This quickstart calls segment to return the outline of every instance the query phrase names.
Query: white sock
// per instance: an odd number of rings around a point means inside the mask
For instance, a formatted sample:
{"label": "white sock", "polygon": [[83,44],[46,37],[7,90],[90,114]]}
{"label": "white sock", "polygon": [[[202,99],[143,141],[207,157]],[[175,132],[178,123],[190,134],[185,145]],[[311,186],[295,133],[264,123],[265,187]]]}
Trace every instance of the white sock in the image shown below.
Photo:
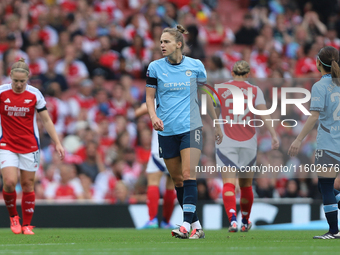
{"label": "white sock", "polygon": [[190,232],[190,223],[186,222],[183,222],[182,226],[189,232]]}
{"label": "white sock", "polygon": [[200,220],[197,221],[192,223],[191,225],[192,229],[202,229],[202,227],[199,221]]}

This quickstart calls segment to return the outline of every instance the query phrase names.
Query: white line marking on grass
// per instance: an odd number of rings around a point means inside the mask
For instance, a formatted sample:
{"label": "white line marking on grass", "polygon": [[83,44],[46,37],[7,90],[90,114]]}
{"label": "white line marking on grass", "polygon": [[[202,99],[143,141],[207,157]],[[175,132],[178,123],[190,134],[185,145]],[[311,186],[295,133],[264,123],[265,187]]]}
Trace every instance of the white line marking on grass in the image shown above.
{"label": "white line marking on grass", "polygon": [[45,243],[43,244],[2,244],[0,245],[1,247],[12,246],[41,246],[56,245],[73,245],[76,243]]}

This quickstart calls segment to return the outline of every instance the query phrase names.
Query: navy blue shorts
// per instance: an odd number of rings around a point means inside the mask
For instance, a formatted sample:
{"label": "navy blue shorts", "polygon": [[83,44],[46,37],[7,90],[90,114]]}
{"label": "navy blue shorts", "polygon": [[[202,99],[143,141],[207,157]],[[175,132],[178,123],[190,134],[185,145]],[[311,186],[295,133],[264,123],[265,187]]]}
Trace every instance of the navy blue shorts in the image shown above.
{"label": "navy blue shorts", "polygon": [[160,157],[166,159],[173,158],[179,156],[180,156],[180,151],[187,148],[196,148],[200,150],[202,150],[202,142],[203,144],[202,135],[202,128],[197,128],[197,129],[180,134],[177,135],[167,136],[158,135],[159,143],[159,153]]}
{"label": "navy blue shorts", "polygon": [[325,150],[316,150],[315,153],[315,165],[318,165],[330,167],[337,165],[338,168],[340,165],[340,154],[331,151]]}

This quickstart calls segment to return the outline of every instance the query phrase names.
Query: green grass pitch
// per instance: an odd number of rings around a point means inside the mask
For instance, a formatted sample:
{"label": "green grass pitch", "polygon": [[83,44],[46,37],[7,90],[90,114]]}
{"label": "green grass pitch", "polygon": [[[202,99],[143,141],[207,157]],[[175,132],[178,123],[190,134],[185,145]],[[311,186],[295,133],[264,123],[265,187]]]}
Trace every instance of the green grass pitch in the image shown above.
{"label": "green grass pitch", "polygon": [[145,230],[123,229],[42,229],[36,228],[34,236],[15,235],[8,229],[0,229],[0,254],[68,254],[72,255],[83,254],[117,254],[121,255],[130,254],[136,255],[145,254],[172,254],[209,254],[207,255],[224,254],[308,254],[338,254],[340,245],[340,240],[312,240],[313,235],[323,234],[327,231],[270,231],[256,230],[245,233],[228,233],[227,229],[216,231],[206,231],[206,239],[194,240],[184,240],[172,238],[169,230]]}

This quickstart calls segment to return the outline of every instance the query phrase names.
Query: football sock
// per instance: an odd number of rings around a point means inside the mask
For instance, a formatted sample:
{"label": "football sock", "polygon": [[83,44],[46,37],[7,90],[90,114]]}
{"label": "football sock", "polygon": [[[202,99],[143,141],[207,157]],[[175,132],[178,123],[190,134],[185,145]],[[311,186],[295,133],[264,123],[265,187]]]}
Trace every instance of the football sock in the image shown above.
{"label": "football sock", "polygon": [[158,186],[148,186],[147,191],[147,203],[149,214],[149,220],[153,220],[157,215],[158,211],[159,194],[159,190]]}
{"label": "football sock", "polygon": [[197,184],[196,180],[186,180],[182,183],[184,183],[183,188],[184,188],[183,197],[183,204],[184,222],[185,222],[189,223],[189,227],[188,231],[190,231],[190,225],[193,221],[193,217],[196,210],[197,198]]}
{"label": "football sock", "polygon": [[176,196],[174,191],[172,188],[171,190],[167,189],[163,197],[163,221],[166,221],[164,222],[169,223],[173,211],[175,199]]}
{"label": "football sock", "polygon": [[225,183],[223,186],[222,197],[223,195],[223,202],[230,224],[232,221],[236,221],[236,204],[235,189],[235,185],[231,183]]}
{"label": "football sock", "polygon": [[16,199],[17,195],[16,191],[10,192],[10,193],[3,190],[3,196],[5,203],[6,206],[10,216],[11,217],[18,215],[16,205]]}
{"label": "football sock", "polygon": [[242,223],[244,224],[248,224],[248,222],[252,206],[254,198],[253,193],[252,186],[248,187],[241,187],[241,198],[240,203],[242,218]]}
{"label": "football sock", "polygon": [[34,191],[32,192],[23,192],[22,201],[22,205],[21,203],[22,209],[22,214],[23,222],[23,226],[30,225],[31,225],[31,221],[33,216],[35,205],[35,193]]}
{"label": "football sock", "polygon": [[191,226],[192,229],[202,229],[202,227],[199,221],[196,221],[192,223]]}
{"label": "football sock", "polygon": [[[183,199],[184,187],[175,187],[177,198],[180,205],[183,210]],[[193,217],[193,221],[192,219],[193,222],[199,221],[196,210]]]}
{"label": "football sock", "polygon": [[323,202],[324,206],[324,210],[327,221],[329,225],[329,232],[333,234],[337,233],[339,232],[338,227],[338,207],[334,193],[334,182],[335,178],[320,178],[319,176],[319,181]]}

